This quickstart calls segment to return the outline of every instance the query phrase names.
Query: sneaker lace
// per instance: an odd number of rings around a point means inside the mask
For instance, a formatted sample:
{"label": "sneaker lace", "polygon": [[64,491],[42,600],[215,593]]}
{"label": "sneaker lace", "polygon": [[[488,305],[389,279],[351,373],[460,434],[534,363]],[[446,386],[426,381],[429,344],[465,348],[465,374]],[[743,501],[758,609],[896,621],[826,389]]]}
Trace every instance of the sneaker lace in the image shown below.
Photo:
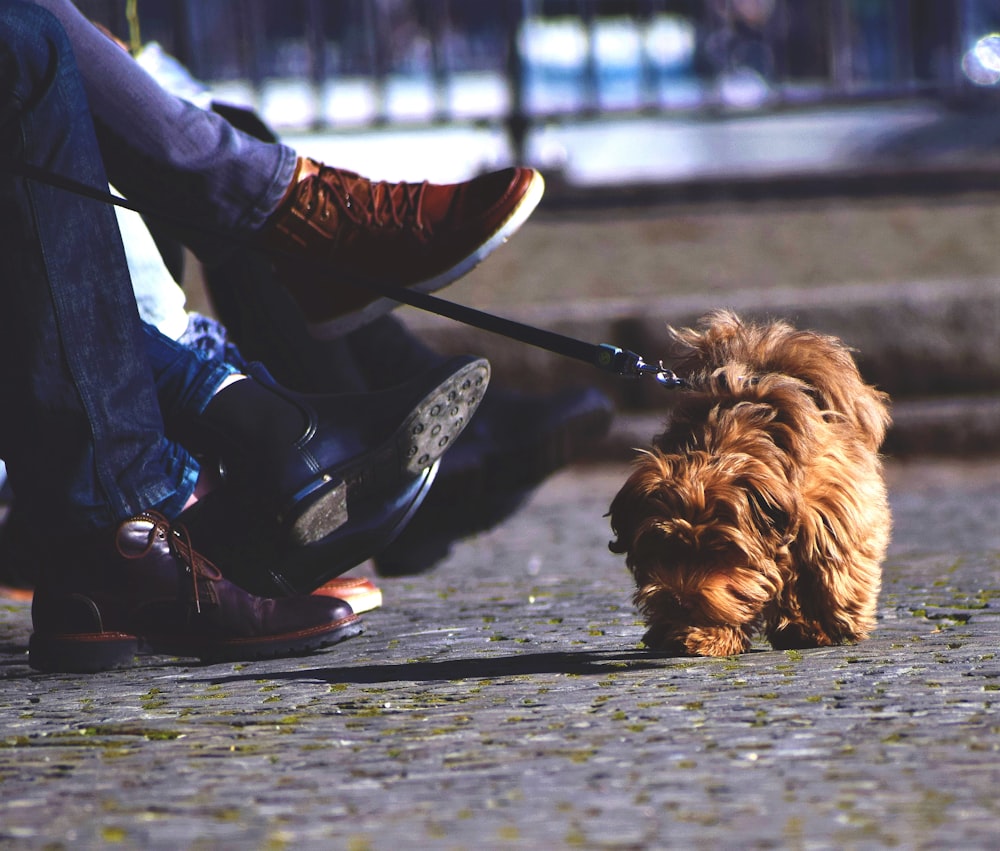
{"label": "sneaker lace", "polygon": [[313,181],[307,209],[323,220],[330,218],[329,204],[333,203],[342,215],[361,227],[410,227],[417,232],[430,236],[429,223],[423,220],[423,199],[428,182],[413,184],[402,182],[393,184],[385,181],[373,182],[351,172],[322,165]]}
{"label": "sneaker lace", "polygon": [[138,516],[152,523],[154,527],[143,550],[137,553],[127,553],[118,548],[120,554],[126,558],[142,558],[150,551],[156,540],[166,540],[172,555],[185,566],[185,571],[190,575],[192,584],[192,595],[196,613],[202,613],[199,590],[199,578],[212,582],[224,579],[221,571],[211,562],[195,550],[187,529],[182,523],[173,524],[163,515],[154,511],[148,511]]}

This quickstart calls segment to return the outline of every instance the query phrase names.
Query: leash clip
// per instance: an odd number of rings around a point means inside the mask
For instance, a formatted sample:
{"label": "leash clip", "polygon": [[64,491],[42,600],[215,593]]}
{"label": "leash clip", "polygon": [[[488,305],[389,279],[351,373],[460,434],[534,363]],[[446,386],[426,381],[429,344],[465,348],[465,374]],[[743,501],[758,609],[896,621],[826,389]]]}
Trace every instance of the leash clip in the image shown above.
{"label": "leash clip", "polygon": [[686,388],[689,386],[686,380],[678,376],[671,370],[663,366],[662,360],[658,361],[656,366],[645,363],[640,356],[635,366],[638,375],[652,375],[655,381],[665,388],[672,389]]}
{"label": "leash clip", "polygon": [[624,377],[639,378],[645,375],[651,375],[660,385],[670,389],[685,388],[689,386],[686,380],[678,376],[671,370],[663,366],[662,360],[655,365],[646,363],[641,356],[634,352],[607,344],[600,344],[598,347],[597,366],[612,371]]}

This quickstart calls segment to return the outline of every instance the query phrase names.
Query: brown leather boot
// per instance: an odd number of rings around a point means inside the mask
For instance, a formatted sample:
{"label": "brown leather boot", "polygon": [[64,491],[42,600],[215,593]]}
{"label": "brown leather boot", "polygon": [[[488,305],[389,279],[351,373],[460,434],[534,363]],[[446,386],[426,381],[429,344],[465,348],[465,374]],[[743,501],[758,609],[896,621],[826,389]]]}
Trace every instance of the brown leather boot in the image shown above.
{"label": "brown leather boot", "polygon": [[390,284],[426,293],[436,291],[467,273],[514,233],[536,207],[544,191],[544,181],[537,171],[527,168],[510,168],[451,185],[373,182],[354,173],[330,167],[311,160],[300,160],[297,181],[261,233],[261,247],[273,253],[277,276],[294,297],[312,331],[319,336],[335,337],[357,328],[395,307],[397,302],[351,282]]}
{"label": "brown leather boot", "polygon": [[76,578],[63,567],[61,580],[48,579],[35,593],[32,610],[34,631],[29,642],[29,664],[38,670],[54,672],[92,672],[128,666],[139,651],[200,658],[204,662],[247,660],[301,655],[361,633],[360,620],[347,603],[332,597],[306,596],[266,599],[251,595],[225,579],[215,566],[194,549],[185,528],[150,510],[119,524],[107,553],[88,553],[91,559]]}

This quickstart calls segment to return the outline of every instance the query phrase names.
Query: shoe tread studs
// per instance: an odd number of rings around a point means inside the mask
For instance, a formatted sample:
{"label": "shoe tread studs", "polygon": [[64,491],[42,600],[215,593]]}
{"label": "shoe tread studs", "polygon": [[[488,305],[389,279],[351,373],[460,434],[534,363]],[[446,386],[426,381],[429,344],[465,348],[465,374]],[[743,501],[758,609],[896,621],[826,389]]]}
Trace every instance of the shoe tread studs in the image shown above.
{"label": "shoe tread studs", "polygon": [[482,398],[484,386],[488,378],[488,368],[478,363],[461,370],[439,385],[436,391],[430,393],[414,412],[413,417],[405,432],[405,443],[400,446],[400,455],[409,474],[415,475],[438,459],[460,433]]}

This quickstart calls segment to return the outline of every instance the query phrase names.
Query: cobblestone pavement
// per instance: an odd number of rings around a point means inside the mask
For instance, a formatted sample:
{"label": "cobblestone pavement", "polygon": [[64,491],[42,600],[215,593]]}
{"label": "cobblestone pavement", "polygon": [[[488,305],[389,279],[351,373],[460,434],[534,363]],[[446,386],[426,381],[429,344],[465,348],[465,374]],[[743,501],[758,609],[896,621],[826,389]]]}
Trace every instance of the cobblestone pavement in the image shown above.
{"label": "cobblestone pavement", "polygon": [[859,646],[781,653],[760,645],[738,659],[676,659],[644,652],[623,564],[608,552],[607,503],[624,478],[621,466],[570,470],[553,478],[502,528],[458,546],[447,561],[424,577],[384,580],[385,609],[366,615],[366,635],[306,659],[239,665],[202,666],[154,657],[135,670],[90,676],[40,676],[25,665],[30,612],[23,604],[7,604],[0,613],[0,847],[315,848],[1000,848],[1000,461],[891,464],[896,533],[886,570],[877,636]]}

